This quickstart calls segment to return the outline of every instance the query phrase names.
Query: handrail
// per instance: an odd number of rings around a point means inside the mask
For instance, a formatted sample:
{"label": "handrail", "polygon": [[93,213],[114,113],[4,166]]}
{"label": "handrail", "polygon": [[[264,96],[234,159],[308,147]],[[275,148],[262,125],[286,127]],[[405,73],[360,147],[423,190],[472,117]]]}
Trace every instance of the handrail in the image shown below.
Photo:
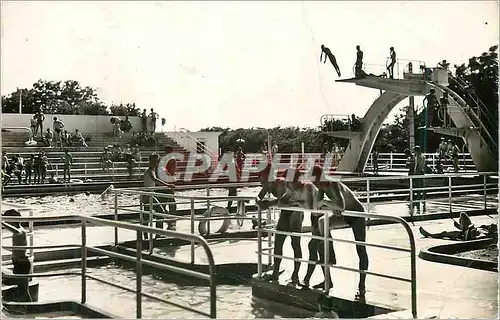
{"label": "handrail", "polygon": [[[206,315],[212,318],[216,318],[216,274],[214,258],[213,254],[206,240],[202,237],[197,235],[167,230],[159,229],[133,224],[81,215],[56,216],[55,217],[49,216],[25,217],[2,217],[2,220],[9,222],[26,222],[68,220],[81,221],[82,241],[81,247],[82,253],[81,267],[82,285],[81,299],[82,303],[86,303],[86,278],[91,278],[129,291],[133,290],[136,294],[137,318],[142,318],[142,296],[144,296],[172,304],[171,302],[142,292],[142,265],[147,265],[207,280],[209,281],[210,291],[210,314],[201,312],[199,310],[183,307],[197,313]],[[142,232],[163,236],[176,238],[201,244],[206,254],[209,267],[208,275],[206,274],[167,265],[147,260],[142,260]],[[136,262],[137,285],[135,290],[126,288],[101,279],[90,276],[86,274],[87,251],[94,251],[121,259]],[[136,231],[136,249],[137,253],[135,259],[131,257],[117,253],[113,251],[96,248],[86,245],[86,223],[102,226],[109,226],[122,229]],[[28,275],[11,275],[11,277],[17,277],[21,278],[32,277],[39,277],[45,275],[36,273]]]}
{"label": "handrail", "polygon": [[[352,268],[345,267],[329,264],[329,250],[327,245],[324,245],[324,257],[323,266],[327,277],[330,266],[331,267],[338,269],[394,279],[395,280],[409,282],[411,283],[411,306],[413,318],[417,318],[417,290],[416,267],[416,251],[414,235],[408,223],[402,218],[396,216],[392,216],[352,211],[345,211],[341,214],[345,216],[373,219],[380,219],[387,220],[399,223],[404,227],[408,235],[410,246],[410,264],[411,272],[410,279],[398,277]],[[285,234],[289,234],[286,232],[271,230],[262,226],[261,211],[259,207],[258,224],[257,230],[258,232],[258,277],[261,278],[263,270],[262,263],[262,255],[267,255],[270,257],[276,256],[271,252],[263,252],[262,241],[262,232]],[[323,240],[325,244],[329,241],[335,240],[327,238],[330,233],[329,224],[329,214],[331,214],[331,210],[313,210],[296,207],[282,206],[274,206],[277,208],[284,210],[299,211],[304,212],[306,211],[323,214],[326,220],[324,223],[323,237],[319,237],[301,234],[300,236],[305,236],[311,238],[318,238]],[[379,245],[368,242],[363,242],[348,240],[343,240],[342,242],[366,246],[376,246],[383,249],[402,251],[409,251],[403,248]],[[318,264],[314,261],[293,258],[280,255],[279,257],[283,259],[305,262],[309,264]],[[325,280],[325,291],[329,292],[329,283]]]}

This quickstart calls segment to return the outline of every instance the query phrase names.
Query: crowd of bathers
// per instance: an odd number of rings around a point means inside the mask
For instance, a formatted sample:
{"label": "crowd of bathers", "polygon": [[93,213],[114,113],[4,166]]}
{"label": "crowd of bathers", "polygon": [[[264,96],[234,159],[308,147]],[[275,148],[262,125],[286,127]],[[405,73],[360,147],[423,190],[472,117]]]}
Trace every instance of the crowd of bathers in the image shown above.
{"label": "crowd of bathers", "polygon": [[2,186],[6,185],[13,179],[17,179],[19,184],[42,184],[45,182],[47,174],[47,170],[50,165],[47,157],[43,151],[42,151],[37,154],[31,154],[25,159],[19,154],[13,155],[10,159],[5,151],[3,151],[1,160],[2,176]]}
{"label": "crowd of bathers", "polygon": [[100,163],[102,168],[104,172],[108,172],[112,167],[114,162],[127,162],[127,170],[130,179],[132,177],[134,168],[140,164],[141,158],[140,150],[138,145],[136,144],[131,148],[130,144],[126,144],[123,149],[117,144],[112,145],[104,148],[100,158]]}
{"label": "crowd of bathers", "polygon": [[38,140],[43,146],[50,147],[87,147],[87,141],[79,129],[75,129],[74,133],[69,132],[63,128],[65,128],[65,124],[60,118],[54,117],[52,129],[48,127],[44,133],[43,123],[45,119],[43,112],[39,110],[32,116],[30,127],[33,134],[33,140]]}

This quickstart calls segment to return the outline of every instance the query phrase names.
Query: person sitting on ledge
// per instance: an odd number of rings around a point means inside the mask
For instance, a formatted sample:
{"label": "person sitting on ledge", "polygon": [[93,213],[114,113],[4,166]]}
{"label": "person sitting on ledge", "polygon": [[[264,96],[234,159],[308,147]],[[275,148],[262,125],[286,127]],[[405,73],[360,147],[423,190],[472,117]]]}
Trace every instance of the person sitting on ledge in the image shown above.
{"label": "person sitting on ledge", "polygon": [[[33,264],[25,249],[12,249],[12,255],[13,274],[29,274],[33,272]],[[20,222],[7,223],[2,221],[2,226],[12,232],[12,246],[27,246],[27,234]],[[19,289],[25,296],[25,300],[32,302],[32,298],[29,292],[29,278],[13,278],[2,276],[2,285],[17,285]],[[2,215],[5,217],[21,217],[21,215],[16,209],[9,209]]]}
{"label": "person sitting on ledge", "polygon": [[465,241],[474,240],[480,238],[497,238],[498,234],[497,225],[495,224],[486,225],[482,225],[477,228],[473,224],[468,216],[465,212],[460,212],[459,224],[454,220],[454,226],[460,231],[445,231],[438,233],[433,234],[424,230],[423,227],[418,228],[420,232],[425,238],[445,239],[461,241]]}

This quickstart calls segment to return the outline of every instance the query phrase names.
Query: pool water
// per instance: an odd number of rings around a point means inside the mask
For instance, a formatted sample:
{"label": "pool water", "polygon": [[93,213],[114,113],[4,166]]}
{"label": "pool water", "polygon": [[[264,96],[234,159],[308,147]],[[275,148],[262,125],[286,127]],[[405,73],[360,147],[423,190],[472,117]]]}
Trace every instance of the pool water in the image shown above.
{"label": "pool water", "polygon": [[[217,286],[217,318],[267,318],[298,317],[300,312],[286,308],[277,308],[252,301],[252,292],[250,284],[234,286],[224,285]],[[142,275],[142,288],[143,292],[201,311],[209,313],[210,305],[209,288],[202,286],[183,285],[178,283],[168,283],[152,275]],[[136,294],[87,278],[87,301],[90,305],[104,310],[116,316],[124,318],[136,318]],[[52,300],[80,300],[81,276],[58,276],[60,277],[41,278],[39,296],[41,302]],[[143,297],[142,302],[142,318],[206,318],[201,315],[158,301]],[[131,288],[135,288],[136,278],[134,271],[111,264],[95,268],[88,268],[87,273],[114,283]],[[64,271],[80,271],[80,269],[68,269]]]}
{"label": "pool water", "polygon": [[[72,195],[59,195],[39,197],[26,197],[8,198],[6,202],[29,206],[33,207],[35,216],[73,215],[80,214],[88,215],[105,214],[114,214],[114,197],[111,195],[103,200],[99,194],[92,194],[88,195],[83,193]],[[118,206],[135,205],[139,206],[139,196],[131,195],[118,195]],[[256,196],[261,189],[253,186],[252,188],[242,188],[238,189],[238,196]],[[178,192],[179,195],[186,196],[206,196],[206,190],[189,190]],[[227,189],[216,188],[210,190],[210,196],[228,196]],[[190,209],[190,204],[178,204],[177,209]],[[216,204],[221,206],[226,207],[228,201],[224,201]],[[207,206],[201,203],[195,207]],[[237,206],[234,202],[232,206]]]}

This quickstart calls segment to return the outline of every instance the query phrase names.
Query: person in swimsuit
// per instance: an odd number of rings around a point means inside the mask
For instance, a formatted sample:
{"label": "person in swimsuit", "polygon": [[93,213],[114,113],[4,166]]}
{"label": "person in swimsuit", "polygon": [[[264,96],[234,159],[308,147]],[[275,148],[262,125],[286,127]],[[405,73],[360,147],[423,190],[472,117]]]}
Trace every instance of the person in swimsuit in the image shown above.
{"label": "person in swimsuit", "polygon": [[468,216],[465,212],[461,212],[460,215],[459,222],[454,221],[454,225],[459,231],[445,231],[438,233],[432,233],[428,232],[422,227],[419,228],[420,233],[426,238],[445,239],[465,241],[473,240],[479,238],[493,238],[498,237],[498,232],[496,224],[482,225],[477,228],[473,224]]}
{"label": "person in swimsuit", "polygon": [[[283,178],[276,181],[269,181],[269,177],[271,169],[271,163],[264,170],[260,172],[259,176],[262,188],[257,197],[258,198],[257,203],[261,209],[266,209],[275,204],[277,200],[263,201],[266,194],[270,193],[278,199],[281,199],[287,191],[287,186]],[[276,231],[295,232],[302,232],[303,212],[285,210],[281,210],[279,218],[276,227]],[[282,256],[284,242],[287,236],[282,234],[275,234],[274,247],[274,255]],[[278,257],[274,257],[273,273],[264,277],[265,280],[278,280],[282,258]],[[300,237],[292,236],[291,239],[291,243],[294,254],[294,258],[301,259],[302,257],[302,252],[300,242]],[[298,275],[301,263],[297,261],[294,261],[294,268],[291,279],[291,284],[299,284],[299,277]]]}
{"label": "person in swimsuit", "polygon": [[389,73],[389,78],[392,79],[394,78],[394,67],[396,63],[396,52],[394,51],[394,47],[390,47],[390,58],[391,62],[390,63],[387,67],[387,69]]}
{"label": "person in swimsuit", "polygon": [[356,48],[357,52],[357,56],[355,64],[355,77],[357,78],[365,76],[365,72],[364,74],[362,67],[363,65],[363,50],[362,52],[359,45],[357,45]]}
{"label": "person in swimsuit", "polygon": [[[339,77],[341,76],[341,74],[340,69],[336,61],[336,59],[329,48],[324,46],[325,45],[321,45],[321,49],[320,62],[326,63],[327,56],[335,69]],[[325,54],[324,61],[322,61],[323,55],[324,54],[324,56]]]}
{"label": "person in swimsuit", "polygon": [[[13,274],[29,274],[33,272],[33,264],[26,252],[26,249],[12,249],[12,254]],[[2,226],[12,232],[12,246],[27,246],[27,234],[20,222],[7,223],[2,221]],[[2,284],[9,285],[17,285],[20,290],[26,294],[26,301],[33,302],[29,292],[29,278],[13,278],[3,277]],[[5,217],[21,217],[21,215],[16,209],[9,209],[2,215]]]}
{"label": "person in swimsuit", "polygon": [[[329,181],[324,177],[323,168],[318,165],[313,167],[312,175],[315,179],[314,184],[318,189],[318,198],[319,202],[318,207],[320,208],[325,205],[334,211],[328,216],[330,228],[342,220],[352,229],[355,241],[366,242],[366,218],[341,216],[340,213],[347,210],[352,211],[364,212],[364,207],[351,190],[344,184],[339,181]],[[359,260],[359,269],[365,271],[368,269],[369,263],[366,247],[362,245],[355,245]],[[365,283],[366,281],[366,274],[360,274],[360,278],[358,286],[358,291],[355,297],[356,300],[364,300],[366,291]],[[325,216],[321,216],[318,221],[319,231],[322,236],[323,235]],[[324,199],[325,194],[329,200]]]}
{"label": "person in swimsuit", "polygon": [[67,176],[67,182],[71,182],[71,167],[73,163],[73,159],[72,156],[67,149],[64,151],[64,155],[63,160],[64,160],[63,177],[63,182],[66,182],[66,174]]}
{"label": "person in swimsuit", "polygon": [[[156,172],[158,164],[160,158],[158,154],[154,153],[149,156],[149,167],[145,170],[144,175],[144,187],[164,186],[171,190],[175,188],[173,184],[169,184],[157,178]],[[157,199],[153,196],[153,204],[150,208],[150,196],[146,195],[141,195],[141,201],[143,205],[144,211],[150,211],[152,210],[156,212],[162,213],[163,210]],[[163,228],[163,222],[156,222],[156,228]],[[147,225],[149,219],[144,219],[143,224]],[[148,235],[144,232],[144,238],[147,239]]]}

